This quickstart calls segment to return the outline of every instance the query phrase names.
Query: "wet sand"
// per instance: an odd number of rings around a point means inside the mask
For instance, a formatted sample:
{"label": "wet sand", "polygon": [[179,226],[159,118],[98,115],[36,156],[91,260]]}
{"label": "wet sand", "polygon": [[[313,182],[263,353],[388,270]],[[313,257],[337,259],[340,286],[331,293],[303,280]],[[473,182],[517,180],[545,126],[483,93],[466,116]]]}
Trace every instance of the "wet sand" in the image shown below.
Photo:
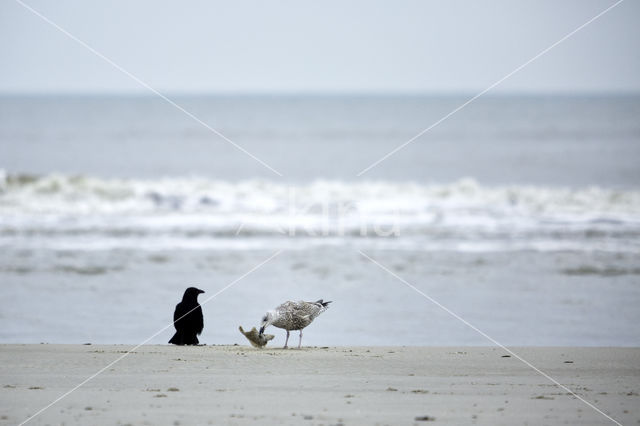
{"label": "wet sand", "polygon": [[[127,355],[132,346],[116,345],[0,345],[0,424],[19,424],[90,376],[125,354],[121,360],[28,422],[35,425],[54,424],[189,425],[193,424],[398,425],[407,424],[615,424],[607,418],[499,348],[483,347],[305,347],[301,350],[268,348],[260,350],[247,346],[203,346],[199,347],[145,346]],[[640,415],[640,348],[559,348],[525,347],[512,350],[624,425],[638,424]]]}

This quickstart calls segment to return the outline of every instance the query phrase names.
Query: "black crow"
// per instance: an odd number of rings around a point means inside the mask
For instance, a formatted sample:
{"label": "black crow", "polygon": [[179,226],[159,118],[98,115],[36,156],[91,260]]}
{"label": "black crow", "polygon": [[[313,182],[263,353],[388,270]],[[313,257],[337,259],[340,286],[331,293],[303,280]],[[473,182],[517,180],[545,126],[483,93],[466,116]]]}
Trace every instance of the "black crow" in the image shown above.
{"label": "black crow", "polygon": [[182,301],[176,305],[174,313],[174,325],[177,331],[168,343],[179,345],[197,345],[199,341],[196,335],[200,335],[204,327],[202,310],[197,300],[198,295],[205,292],[194,287],[190,287],[185,290]]}

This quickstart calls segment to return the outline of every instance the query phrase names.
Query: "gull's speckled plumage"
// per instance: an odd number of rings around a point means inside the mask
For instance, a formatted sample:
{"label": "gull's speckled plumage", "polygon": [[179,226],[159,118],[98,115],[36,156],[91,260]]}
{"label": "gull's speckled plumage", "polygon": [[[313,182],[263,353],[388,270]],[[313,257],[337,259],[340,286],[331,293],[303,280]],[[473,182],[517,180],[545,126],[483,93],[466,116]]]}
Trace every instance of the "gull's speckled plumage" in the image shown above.
{"label": "gull's speckled plumage", "polygon": [[267,312],[263,318],[260,333],[264,333],[264,328],[270,325],[287,330],[287,338],[284,346],[286,349],[290,330],[300,330],[300,340],[298,348],[301,346],[302,330],[314,321],[313,320],[327,309],[331,301],[325,302],[321,299],[315,302],[297,301],[288,301],[283,303],[271,311]]}

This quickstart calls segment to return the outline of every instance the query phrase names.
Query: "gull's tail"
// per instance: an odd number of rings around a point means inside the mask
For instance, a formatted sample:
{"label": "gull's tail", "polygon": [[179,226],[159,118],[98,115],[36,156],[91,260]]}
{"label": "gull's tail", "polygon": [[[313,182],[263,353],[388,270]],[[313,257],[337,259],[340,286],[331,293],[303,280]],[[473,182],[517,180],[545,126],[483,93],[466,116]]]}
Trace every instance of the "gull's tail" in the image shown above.
{"label": "gull's tail", "polygon": [[313,303],[321,305],[323,309],[327,309],[330,303],[332,303],[332,301],[330,301],[324,302],[323,299],[319,299],[319,300]]}

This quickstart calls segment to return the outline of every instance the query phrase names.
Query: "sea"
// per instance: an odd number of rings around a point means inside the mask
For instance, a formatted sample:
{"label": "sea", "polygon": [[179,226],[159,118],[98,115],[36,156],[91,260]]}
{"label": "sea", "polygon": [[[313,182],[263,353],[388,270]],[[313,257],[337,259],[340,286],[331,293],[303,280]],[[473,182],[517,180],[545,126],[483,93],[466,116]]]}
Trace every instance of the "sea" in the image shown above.
{"label": "sea", "polygon": [[[173,308],[189,285],[206,291],[200,297],[205,319],[201,344],[248,344],[237,328],[258,326],[264,312],[287,300],[332,300],[330,308],[304,331],[303,346],[357,345],[468,346],[502,344],[512,346],[639,346],[640,334],[640,96],[598,95],[553,96],[509,95],[482,97],[451,114],[470,98],[460,95],[264,95],[155,96],[3,96],[0,104],[0,343],[52,343],[165,344],[171,336]],[[284,345],[284,330],[266,329],[277,337],[269,345]]]}

